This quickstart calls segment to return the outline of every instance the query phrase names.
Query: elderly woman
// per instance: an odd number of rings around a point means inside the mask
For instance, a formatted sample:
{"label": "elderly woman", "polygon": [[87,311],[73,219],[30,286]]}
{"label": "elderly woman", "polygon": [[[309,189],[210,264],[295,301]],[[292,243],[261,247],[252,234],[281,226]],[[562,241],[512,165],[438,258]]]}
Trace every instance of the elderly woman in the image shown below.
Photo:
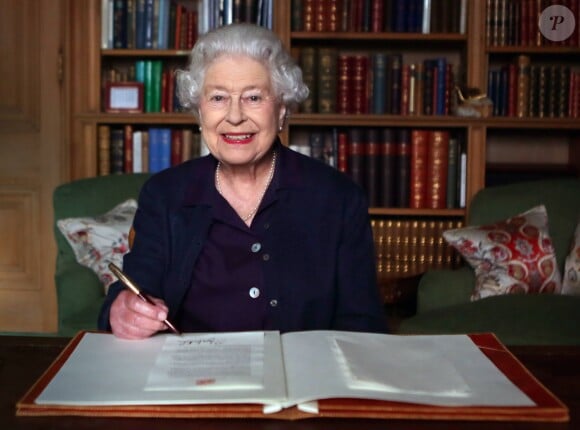
{"label": "elderly woman", "polygon": [[112,285],[101,312],[98,326],[123,338],[144,338],[166,329],[163,322],[166,318],[183,332],[200,332],[259,330],[292,331],[322,329],[383,332],[387,328],[377,289],[372,236],[364,193],[344,175],[320,162],[294,152],[281,144],[277,135],[284,127],[287,116],[308,94],[301,72],[276,36],[267,29],[247,24],[235,24],[217,29],[201,37],[192,52],[189,70],[179,74],[179,93],[182,103],[190,108],[198,120],[201,135],[211,154],[157,173],[143,186],[134,223],[136,235],[132,250],[124,257],[124,270],[156,304],[146,303],[117,283]]}

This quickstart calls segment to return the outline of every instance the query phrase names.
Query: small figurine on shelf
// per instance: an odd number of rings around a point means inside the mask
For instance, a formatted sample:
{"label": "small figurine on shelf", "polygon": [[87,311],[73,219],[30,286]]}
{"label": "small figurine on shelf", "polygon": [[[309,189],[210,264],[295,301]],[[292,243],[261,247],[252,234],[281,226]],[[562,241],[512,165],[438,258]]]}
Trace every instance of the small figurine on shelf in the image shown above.
{"label": "small figurine on shelf", "polygon": [[493,108],[493,102],[485,93],[481,93],[479,89],[475,88],[466,88],[463,90],[458,86],[454,86],[458,96],[458,101],[455,114],[459,116],[466,117],[487,118],[491,115]]}

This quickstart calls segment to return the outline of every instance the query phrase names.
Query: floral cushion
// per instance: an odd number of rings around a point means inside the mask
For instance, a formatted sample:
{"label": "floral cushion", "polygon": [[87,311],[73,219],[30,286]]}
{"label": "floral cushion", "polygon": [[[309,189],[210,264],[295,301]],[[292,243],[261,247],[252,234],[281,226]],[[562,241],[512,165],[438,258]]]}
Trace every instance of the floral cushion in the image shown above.
{"label": "floral cushion", "polygon": [[562,291],[563,294],[580,295],[580,223],[578,223],[571,245],[570,250],[565,262]]}
{"label": "floral cushion", "polygon": [[108,267],[109,261],[121,267],[124,254],[129,250],[128,237],[138,203],[133,199],[129,199],[102,215],[94,217],[72,218],[57,220],[57,226],[73,249],[76,259],[78,263],[91,269],[95,272],[103,284],[106,295],[109,286],[116,278]]}
{"label": "floral cushion", "polygon": [[554,250],[548,229],[548,217],[545,207],[541,205],[508,219],[488,225],[468,227],[445,231],[443,235],[446,241],[457,250],[474,269],[476,277],[476,285],[471,297],[471,301],[495,295],[523,293],[560,293],[562,285]]}

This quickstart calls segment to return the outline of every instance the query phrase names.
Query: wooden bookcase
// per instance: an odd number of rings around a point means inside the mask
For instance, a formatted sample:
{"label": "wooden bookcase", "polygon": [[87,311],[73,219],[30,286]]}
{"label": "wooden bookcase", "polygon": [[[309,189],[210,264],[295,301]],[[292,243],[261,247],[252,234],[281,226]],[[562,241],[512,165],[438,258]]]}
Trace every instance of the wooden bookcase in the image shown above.
{"label": "wooden bookcase", "polygon": [[[465,192],[466,207],[447,209],[418,209],[374,207],[370,209],[377,238],[377,250],[380,257],[386,259],[379,264],[379,271],[385,278],[407,276],[430,267],[454,266],[457,259],[448,257],[440,261],[446,246],[440,240],[440,229],[462,225],[469,210],[469,202],[477,191],[485,187],[487,159],[494,146],[501,153],[502,141],[513,139],[519,141],[518,151],[526,154],[526,146],[540,135],[558,138],[566,153],[566,163],[576,171],[580,170],[580,121],[576,118],[468,118],[449,115],[422,115],[410,116],[396,115],[295,113],[290,118],[289,125],[281,137],[286,145],[301,131],[337,127],[361,127],[424,128],[450,130],[460,134],[466,147],[467,161]],[[293,4],[291,0],[275,0],[274,4],[273,29],[293,53],[307,46],[331,46],[347,49],[383,50],[414,53],[422,56],[438,52],[459,58],[462,70],[462,84],[486,91],[488,71],[492,63],[511,58],[523,53],[535,58],[549,57],[554,62],[564,61],[576,67],[580,66],[580,48],[551,46],[537,47],[493,47],[486,44],[486,2],[482,0],[465,1],[465,33],[421,33],[303,32],[292,31]],[[102,112],[101,87],[101,71],[104,63],[142,58],[162,58],[173,61],[186,61],[186,52],[171,50],[102,50],[100,31],[101,0],[89,0],[81,2],[71,2],[71,57],[69,65],[73,91],[70,103],[72,114],[70,137],[71,180],[97,175],[97,129],[99,124],[133,124],[137,126],[158,125],[177,127],[193,126],[194,120],[190,114],[178,113],[111,114]],[[419,244],[430,249],[437,248],[427,263],[394,265],[379,247],[379,243],[393,241],[404,236],[406,242],[398,245],[409,248]],[[401,230],[395,230],[397,237],[387,237],[383,230],[385,224],[395,222],[407,229],[407,235],[401,235]],[[436,232],[436,236],[425,235],[426,228]],[[424,226],[413,231],[415,225]],[[435,254],[439,261],[431,260]]]}

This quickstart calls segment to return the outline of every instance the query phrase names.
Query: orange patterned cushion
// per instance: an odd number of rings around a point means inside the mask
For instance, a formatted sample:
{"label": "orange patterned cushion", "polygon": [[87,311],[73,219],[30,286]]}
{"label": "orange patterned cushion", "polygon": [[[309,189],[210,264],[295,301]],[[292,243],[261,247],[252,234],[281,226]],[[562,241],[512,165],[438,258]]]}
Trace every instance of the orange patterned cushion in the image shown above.
{"label": "orange patterned cushion", "polygon": [[530,293],[561,293],[561,279],[548,229],[548,218],[545,206],[539,206],[508,219],[484,226],[474,226],[444,231],[443,236],[465,259],[475,269],[476,283],[471,299],[476,300],[490,296],[505,294]]}
{"label": "orange patterned cushion", "polygon": [[563,277],[562,293],[565,294],[576,295],[580,295],[580,222],[576,228],[574,236],[571,244],[570,251],[566,259]]}

